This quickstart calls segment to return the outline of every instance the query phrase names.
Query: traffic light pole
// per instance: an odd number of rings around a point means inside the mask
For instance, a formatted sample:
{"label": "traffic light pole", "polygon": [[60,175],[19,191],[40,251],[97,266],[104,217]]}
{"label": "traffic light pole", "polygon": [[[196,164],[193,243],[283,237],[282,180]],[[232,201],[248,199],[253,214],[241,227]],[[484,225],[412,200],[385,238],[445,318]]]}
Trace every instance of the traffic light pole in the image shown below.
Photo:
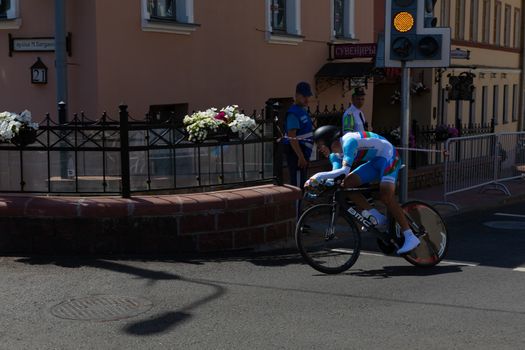
{"label": "traffic light pole", "polygon": [[401,69],[402,73],[401,79],[401,142],[403,149],[401,153],[402,161],[405,166],[400,173],[401,176],[400,181],[400,190],[399,194],[401,203],[407,202],[408,196],[408,175],[409,153],[407,149],[409,145],[410,108],[410,68],[406,66],[406,62],[402,61]]}

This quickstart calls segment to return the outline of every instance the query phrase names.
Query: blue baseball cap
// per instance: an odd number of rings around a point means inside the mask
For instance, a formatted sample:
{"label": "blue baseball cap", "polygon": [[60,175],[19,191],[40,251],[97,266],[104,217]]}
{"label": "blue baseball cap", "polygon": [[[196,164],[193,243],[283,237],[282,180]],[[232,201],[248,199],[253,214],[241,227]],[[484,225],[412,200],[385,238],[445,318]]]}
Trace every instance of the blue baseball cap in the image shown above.
{"label": "blue baseball cap", "polygon": [[308,97],[313,96],[310,85],[306,82],[301,82],[297,84],[296,89],[296,93],[297,93],[305,97]]}

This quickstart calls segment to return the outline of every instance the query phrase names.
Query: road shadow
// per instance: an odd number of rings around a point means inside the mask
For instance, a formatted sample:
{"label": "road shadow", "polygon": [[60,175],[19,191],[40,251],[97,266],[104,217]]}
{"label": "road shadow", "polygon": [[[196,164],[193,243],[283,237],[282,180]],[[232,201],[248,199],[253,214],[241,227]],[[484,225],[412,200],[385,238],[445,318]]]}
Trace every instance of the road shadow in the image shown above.
{"label": "road shadow", "polygon": [[158,262],[197,265],[203,265],[212,263],[248,262],[256,266],[271,267],[282,267],[290,265],[303,265],[304,261],[296,249],[282,249],[266,252],[255,252],[250,250],[230,252],[206,253],[180,253],[172,255],[107,255],[85,256],[50,256],[36,255],[17,257],[15,261],[26,264],[33,265],[53,265],[66,268],[78,268],[86,266],[97,267],[103,268],[102,263],[107,265],[111,262]]}
{"label": "road shadow", "polygon": [[136,322],[133,323],[124,327],[124,332],[130,334],[138,336],[146,336],[164,333],[185,322],[189,321],[192,315],[185,312],[176,311],[174,312],[167,312],[163,314],[157,316],[152,319]]}
{"label": "road shadow", "polygon": [[514,268],[525,265],[525,220],[512,218],[517,224],[522,224],[522,229],[499,229],[486,226],[484,223],[489,222],[508,221],[509,218],[494,215],[495,211],[519,214],[525,214],[524,206],[516,205],[513,205],[491,210],[469,213],[450,218],[446,220],[449,234],[449,247],[446,258],[454,261],[474,263],[481,266],[485,266],[503,268]]}
{"label": "road shadow", "polygon": [[362,277],[366,277],[382,279],[395,277],[418,276],[416,277],[427,276],[431,276],[462,272],[462,265],[458,264],[459,265],[450,265],[442,266],[438,265],[430,268],[419,268],[412,266],[386,266],[381,269],[367,270],[351,270],[344,275],[347,275]]}
{"label": "road shadow", "polygon": [[176,310],[167,311],[144,320],[140,320],[130,323],[123,328],[124,332],[132,335],[145,336],[167,332],[192,318],[192,311],[203,305],[214,301],[222,297],[226,292],[226,288],[210,281],[200,280],[188,278],[169,272],[163,271],[157,271],[140,267],[128,265],[121,261],[112,261],[99,259],[76,257],[26,257],[17,259],[16,261],[24,264],[35,265],[54,265],[69,268],[73,268],[88,267],[120,273],[147,280],[150,285],[162,280],[164,281],[168,280],[176,283],[180,282],[204,286],[211,289],[211,293],[192,302]]}

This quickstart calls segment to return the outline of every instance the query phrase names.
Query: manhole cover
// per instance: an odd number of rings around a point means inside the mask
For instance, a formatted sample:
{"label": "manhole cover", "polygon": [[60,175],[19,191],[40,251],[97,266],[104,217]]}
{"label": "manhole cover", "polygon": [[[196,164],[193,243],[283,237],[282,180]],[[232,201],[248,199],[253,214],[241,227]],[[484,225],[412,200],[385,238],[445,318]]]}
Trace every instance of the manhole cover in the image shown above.
{"label": "manhole cover", "polygon": [[132,317],[144,313],[152,308],[152,303],[144,299],[133,297],[128,297],[105,295],[98,295],[87,297],[67,300],[55,306],[51,309],[51,313],[55,316],[64,319],[94,321],[113,321]]}
{"label": "manhole cover", "polygon": [[489,222],[485,222],[484,225],[488,227],[497,229],[514,230],[525,230],[525,222],[513,221],[491,221]]}

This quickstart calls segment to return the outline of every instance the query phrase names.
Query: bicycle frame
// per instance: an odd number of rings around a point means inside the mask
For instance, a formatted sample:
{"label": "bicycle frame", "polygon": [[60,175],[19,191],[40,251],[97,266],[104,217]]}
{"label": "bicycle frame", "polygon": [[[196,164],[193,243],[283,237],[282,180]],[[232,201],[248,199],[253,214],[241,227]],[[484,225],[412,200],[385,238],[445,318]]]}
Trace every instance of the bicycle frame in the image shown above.
{"label": "bicycle frame", "polygon": [[[383,240],[383,241],[392,243],[398,246],[396,242],[393,241],[394,234],[382,232],[376,229],[373,223],[363,217],[359,211],[355,209],[355,206],[349,204],[346,200],[345,194],[350,193],[379,192],[379,186],[371,186],[369,187],[345,188],[340,188],[336,187],[332,197],[332,204],[339,204],[338,206],[334,205],[329,229],[327,230],[325,239],[330,240],[334,235],[334,224],[338,214],[337,210],[341,208],[345,217],[353,221],[357,225],[365,227],[368,232],[372,232],[377,237]],[[427,232],[424,226],[419,226],[409,215],[405,213],[405,216],[411,229],[417,237],[424,237],[427,233]],[[392,222],[392,217],[387,209],[388,222]],[[336,182],[336,186],[341,184]]]}
{"label": "bicycle frame", "polygon": [[[359,211],[355,209],[355,206],[349,204],[346,200],[345,194],[350,193],[377,192],[378,188],[374,187],[368,187],[366,188],[359,188],[337,189],[333,196],[332,202],[334,205],[332,211],[332,218],[330,223],[330,227],[328,231],[334,233],[333,225],[338,214],[338,210],[342,210],[341,214],[348,219],[353,221],[356,225],[365,227],[368,232],[372,232],[375,236],[383,240],[383,241],[392,243],[398,246],[396,242],[393,241],[393,235],[388,233],[382,232],[376,229],[373,223],[366,218],[363,217]],[[386,212],[390,222],[391,218],[390,213]]]}

